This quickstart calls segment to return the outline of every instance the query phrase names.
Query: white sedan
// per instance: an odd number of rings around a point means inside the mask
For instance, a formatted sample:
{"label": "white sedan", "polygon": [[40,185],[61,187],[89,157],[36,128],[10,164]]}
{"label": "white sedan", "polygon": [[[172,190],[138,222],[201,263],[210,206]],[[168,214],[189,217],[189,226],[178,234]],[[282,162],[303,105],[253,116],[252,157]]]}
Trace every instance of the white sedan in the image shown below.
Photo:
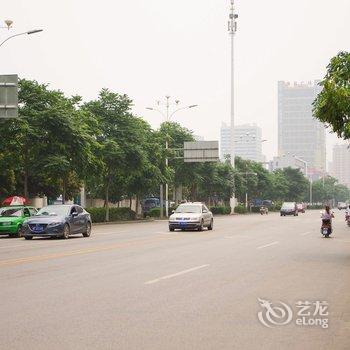
{"label": "white sedan", "polygon": [[186,230],[187,229],[197,229],[201,232],[205,226],[209,230],[213,230],[213,215],[211,211],[202,203],[195,202],[193,203],[188,203],[180,204],[177,208],[169,218],[169,230],[173,231],[176,229]]}

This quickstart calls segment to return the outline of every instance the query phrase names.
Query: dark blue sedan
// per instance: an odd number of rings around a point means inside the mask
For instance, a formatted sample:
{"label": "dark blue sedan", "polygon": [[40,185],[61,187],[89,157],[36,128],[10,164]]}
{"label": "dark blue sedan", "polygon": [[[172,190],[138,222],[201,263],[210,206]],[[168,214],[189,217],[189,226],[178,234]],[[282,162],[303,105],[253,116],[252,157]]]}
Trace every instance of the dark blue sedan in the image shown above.
{"label": "dark blue sedan", "polygon": [[65,239],[68,239],[70,235],[81,234],[85,237],[89,237],[91,234],[91,227],[92,223],[90,214],[81,207],[77,205],[50,205],[45,207],[44,207],[34,216],[26,220],[23,224],[24,237],[29,240],[35,237],[61,237]]}

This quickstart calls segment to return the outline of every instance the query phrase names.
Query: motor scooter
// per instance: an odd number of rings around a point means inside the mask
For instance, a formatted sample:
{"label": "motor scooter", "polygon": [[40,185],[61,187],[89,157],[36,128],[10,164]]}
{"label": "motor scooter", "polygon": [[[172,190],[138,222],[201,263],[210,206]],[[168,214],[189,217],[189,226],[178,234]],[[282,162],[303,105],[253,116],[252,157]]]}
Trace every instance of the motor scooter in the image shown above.
{"label": "motor scooter", "polygon": [[321,235],[322,235],[326,238],[327,238],[331,235],[332,231],[332,227],[331,220],[326,219],[322,219],[321,231]]}
{"label": "motor scooter", "polygon": [[350,227],[350,213],[346,213],[345,219],[346,221],[348,226]]}
{"label": "motor scooter", "polygon": [[264,207],[260,207],[260,214],[262,215],[266,214],[267,216],[268,212],[268,208]]}

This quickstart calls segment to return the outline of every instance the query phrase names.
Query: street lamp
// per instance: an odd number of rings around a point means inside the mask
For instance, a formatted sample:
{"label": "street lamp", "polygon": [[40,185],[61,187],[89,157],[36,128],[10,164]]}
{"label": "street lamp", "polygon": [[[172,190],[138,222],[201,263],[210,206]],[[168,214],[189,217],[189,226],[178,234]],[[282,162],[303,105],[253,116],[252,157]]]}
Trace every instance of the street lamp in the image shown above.
{"label": "street lamp", "polygon": [[[151,107],[146,107],[147,110],[155,111],[160,113],[164,117],[165,117],[166,122],[169,122],[171,117],[177,112],[181,110],[194,108],[198,106],[199,105],[191,105],[179,108],[174,111],[170,114],[170,97],[168,94],[166,97],[166,114],[165,114],[159,109]],[[166,217],[170,216],[169,215],[169,199],[168,201],[169,193],[169,187],[167,182],[165,185],[165,205]],[[167,154],[169,147],[168,142],[168,138],[166,137],[165,145],[166,153],[166,157],[165,161],[166,169],[168,166],[168,162],[169,162]],[[161,198],[161,218],[163,215],[163,209],[162,204],[163,200],[163,188],[161,184],[160,188]],[[179,100],[175,100],[175,106],[178,106],[180,102]],[[160,101],[158,101],[157,104],[160,105]]]}
{"label": "street lamp", "polygon": [[[248,175],[250,175],[257,176],[258,174],[254,172],[240,172],[237,174],[241,174],[246,176],[246,185],[248,184]],[[247,210],[248,207],[248,189],[246,186],[245,200],[245,206]]]}
{"label": "street lamp", "polygon": [[308,171],[308,162],[300,158],[295,155],[293,155],[294,158],[299,161],[303,163],[304,163],[305,167],[305,177],[308,178],[310,183],[309,198],[310,205],[312,205],[312,199],[313,201],[312,194],[312,187],[313,185],[312,176],[309,176]]}
{"label": "street lamp", "polygon": [[36,30],[32,30],[21,33],[15,34],[11,36],[10,36],[0,43],[0,47],[6,42],[11,39],[18,36],[25,35],[29,35],[38,33],[43,31],[43,29],[34,29]]}
{"label": "street lamp", "polygon": [[[231,133],[230,152],[231,160],[231,164],[234,169],[235,166],[235,154],[234,131],[234,108],[235,104],[234,97],[235,97],[234,90],[234,38],[237,31],[237,21],[238,15],[236,12],[234,4],[234,0],[230,0],[230,5],[231,3],[230,9],[228,27],[228,31],[230,36],[231,48],[231,97],[230,95],[231,101],[230,111]],[[234,209],[236,202],[235,194],[234,193],[230,199],[230,205],[232,215],[234,213]]]}

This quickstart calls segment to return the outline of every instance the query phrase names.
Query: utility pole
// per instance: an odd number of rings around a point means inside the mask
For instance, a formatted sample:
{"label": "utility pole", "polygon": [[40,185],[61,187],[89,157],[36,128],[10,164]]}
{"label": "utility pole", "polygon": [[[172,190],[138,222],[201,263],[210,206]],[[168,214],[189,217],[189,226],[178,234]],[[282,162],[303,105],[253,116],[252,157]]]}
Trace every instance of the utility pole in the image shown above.
{"label": "utility pole", "polygon": [[[228,26],[229,35],[231,36],[231,126],[230,124],[231,130],[231,139],[230,146],[231,150],[230,154],[231,158],[231,164],[234,169],[235,165],[235,160],[234,137],[234,108],[235,104],[234,97],[234,37],[237,30],[237,22],[238,14],[235,13],[234,0],[230,0],[231,4]],[[236,202],[235,194],[233,193],[231,200],[230,198],[231,213],[233,213]]]}

